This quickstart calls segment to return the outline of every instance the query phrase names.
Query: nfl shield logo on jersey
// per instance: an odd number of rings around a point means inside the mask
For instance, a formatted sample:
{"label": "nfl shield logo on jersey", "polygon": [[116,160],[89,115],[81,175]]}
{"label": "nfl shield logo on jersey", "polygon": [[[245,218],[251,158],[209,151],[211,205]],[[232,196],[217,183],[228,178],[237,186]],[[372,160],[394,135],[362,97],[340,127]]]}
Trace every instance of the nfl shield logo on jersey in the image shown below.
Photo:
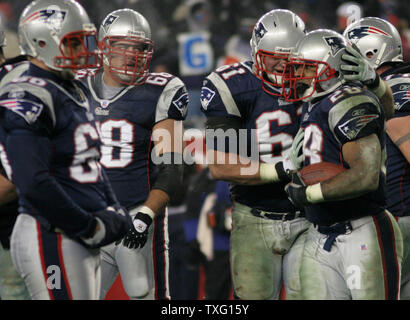
{"label": "nfl shield logo on jersey", "polygon": [[100,104],[102,108],[107,108],[110,102],[108,101],[110,100],[102,100],[101,99]]}

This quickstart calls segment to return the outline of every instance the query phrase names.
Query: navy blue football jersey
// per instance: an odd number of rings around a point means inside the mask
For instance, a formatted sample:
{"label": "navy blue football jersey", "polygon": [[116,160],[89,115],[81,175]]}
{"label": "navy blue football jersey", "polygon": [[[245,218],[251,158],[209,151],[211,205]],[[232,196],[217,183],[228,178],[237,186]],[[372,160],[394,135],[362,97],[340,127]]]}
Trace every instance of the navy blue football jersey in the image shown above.
{"label": "navy blue football jersey", "polygon": [[88,90],[79,82],[63,81],[52,73],[30,64],[29,69],[18,78],[8,83],[0,89],[0,124],[5,134],[4,145],[6,150],[7,160],[10,165],[10,176],[19,193],[19,211],[32,215],[46,227],[58,227],[73,237],[85,230],[93,219],[89,213],[103,209],[108,205],[106,198],[107,186],[103,178],[99,164],[100,152],[100,139],[95,121],[89,105]]}
{"label": "navy blue football jersey", "polygon": [[[18,214],[18,200],[16,199],[6,204],[0,206],[0,240],[3,243],[7,243]],[[27,69],[29,64],[24,56],[20,56],[16,58],[7,60],[2,65],[0,69],[0,88],[8,82],[17,77]],[[6,137],[4,129],[0,127],[0,160],[4,161],[0,167],[0,172],[4,177],[8,178],[11,171],[10,165],[8,163],[4,145],[1,143],[5,141]]]}
{"label": "navy blue football jersey", "polygon": [[[286,102],[282,99],[267,93],[262,89],[262,84],[252,71],[252,62],[247,62],[222,66],[209,75],[204,81],[201,93],[202,110],[207,118],[223,118],[227,120],[232,119],[241,122],[241,129],[246,129],[245,139],[242,140],[240,133],[235,136],[240,140],[238,144],[238,150],[246,144],[246,151],[248,156],[254,154],[255,148],[258,152],[259,161],[273,163],[282,161],[289,151],[300,124],[301,104],[297,104]],[[273,183],[254,186],[231,184],[231,195],[233,200],[251,207],[273,212],[294,212],[295,210],[284,191],[285,183]],[[216,142],[213,148],[227,152],[233,151],[219,146]]]}
{"label": "navy blue football jersey", "polygon": [[[344,144],[367,136],[375,133],[379,139],[383,154],[385,155],[385,116],[379,101],[373,93],[358,86],[345,85],[318,101],[304,104],[301,123],[301,127],[305,129],[303,151],[305,157],[304,166],[322,162],[331,162],[349,168],[348,164],[343,160],[342,148]],[[305,207],[306,216],[309,221],[322,225],[329,225],[334,223],[379,213],[385,206],[385,175],[381,169],[379,185],[377,190],[353,199],[338,201],[326,202]]]}
{"label": "navy blue football jersey", "polygon": [[99,124],[103,144],[101,150],[102,156],[100,161],[106,171],[114,191],[120,203],[127,208],[137,206],[145,201],[152,186],[155,182],[158,168],[153,162],[151,156],[154,141],[151,141],[152,129],[156,123],[166,119],[172,119],[183,122],[187,114],[187,108],[189,97],[184,84],[179,78],[166,73],[151,73],[143,84],[135,86],[128,86],[124,87],[110,99],[101,99],[102,81],[103,72],[94,75],[89,77],[85,81],[91,91],[93,97],[91,105]]}
{"label": "navy blue football jersey", "polygon": [[[387,187],[387,208],[395,216],[410,216],[410,165],[399,149],[387,135],[386,143],[387,153],[386,169]],[[401,74],[394,74],[395,70],[391,70],[392,74],[382,77],[392,89],[394,98],[395,112],[394,117],[399,117],[410,116],[410,66],[407,70],[407,73]]]}

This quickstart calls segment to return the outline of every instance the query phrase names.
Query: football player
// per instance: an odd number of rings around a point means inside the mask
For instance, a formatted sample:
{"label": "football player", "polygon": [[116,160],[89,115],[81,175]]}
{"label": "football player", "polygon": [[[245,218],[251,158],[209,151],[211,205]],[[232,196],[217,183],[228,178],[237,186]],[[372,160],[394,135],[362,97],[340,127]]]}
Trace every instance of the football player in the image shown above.
{"label": "football player", "polygon": [[[305,24],[298,16],[290,11],[278,9],[269,12],[262,16],[255,25],[250,43],[252,52],[252,61],[221,66],[205,78],[201,94],[202,110],[207,118],[207,142],[209,166],[213,178],[231,182],[231,193],[234,203],[232,215],[233,223],[230,255],[234,289],[234,294],[241,299],[278,299],[283,282],[288,299],[298,299],[300,294],[299,275],[299,268],[305,233],[310,224],[303,216],[303,212],[293,206],[284,191],[284,187],[288,178],[284,170],[296,168],[289,161],[281,162],[290,154],[292,143],[299,128],[301,108],[300,103],[288,103],[281,98],[281,83],[285,63],[296,44],[305,34]],[[233,137],[230,141],[233,148],[224,145],[224,135],[234,131]],[[238,152],[236,146],[246,146],[245,152]],[[256,150],[257,156],[247,157]]]}
{"label": "football player", "polygon": [[121,9],[107,14],[99,29],[99,42],[103,54],[104,68],[86,80],[93,96],[92,108],[100,124],[103,145],[101,163],[106,170],[115,192],[121,204],[128,209],[133,219],[133,226],[121,243],[112,244],[104,248],[102,254],[102,276],[101,299],[105,297],[119,271],[124,288],[130,299],[169,299],[168,276],[168,237],[166,205],[171,197],[177,196],[182,189],[182,163],[183,121],[187,114],[188,94],[182,80],[167,73],[150,73],[149,68],[153,50],[153,45],[149,23],[141,14],[130,9]]}
{"label": "football player", "polygon": [[[14,185],[7,179],[7,175],[3,166],[0,166],[0,266],[0,296],[2,300],[28,300],[30,296],[23,280],[17,272],[13,264],[10,252],[10,238],[12,230],[18,214],[18,202],[16,189]],[[0,24],[0,87],[12,79],[17,77],[28,68],[28,64],[22,62],[27,59],[23,56],[6,60],[3,51],[3,47],[6,46],[6,39],[4,29]],[[2,158],[1,153],[4,147],[3,145],[0,149],[0,159]]]}
{"label": "football player", "polygon": [[98,163],[100,142],[94,118],[89,109],[88,91],[78,82],[73,80],[76,69],[98,66],[99,62],[95,36],[96,30],[83,8],[74,0],[37,0],[30,3],[21,14],[18,27],[20,45],[23,53],[30,61],[28,68],[20,77],[9,82],[0,89],[0,118],[2,142],[5,151],[2,155],[2,163],[9,177],[16,186],[19,194],[19,212],[11,238],[11,254],[17,270],[25,282],[32,299],[98,299],[100,284],[100,247],[116,241],[125,235],[131,224],[129,216],[119,205],[104,172]]}
{"label": "football player", "polygon": [[286,99],[290,101],[302,100],[306,102],[303,108],[301,127],[304,131],[303,153],[304,157],[304,166],[324,162],[330,162],[347,169],[328,180],[306,186],[299,172],[292,175],[292,181],[286,188],[289,197],[296,207],[304,208],[307,218],[312,224],[307,235],[302,259],[300,275],[301,279],[302,295],[304,299],[398,299],[400,288],[400,266],[403,252],[401,232],[395,219],[385,208],[385,180],[382,165],[385,155],[385,117],[383,109],[375,94],[358,84],[346,83],[341,69],[342,57],[346,49],[346,40],[339,34],[331,30],[321,29],[308,33],[304,39],[298,43],[295,54],[287,65],[283,84]]}
{"label": "football player", "polygon": [[387,121],[386,126],[387,136],[386,140],[387,160],[386,164],[387,194],[387,208],[397,219],[402,233],[404,246],[402,268],[401,299],[410,299],[410,196],[410,79],[410,63],[403,63],[402,43],[400,35],[395,27],[387,21],[376,17],[366,17],[348,26],[344,32],[345,39],[357,46],[361,53],[368,61],[369,65],[375,69],[380,78],[386,81],[393,91],[395,111],[393,118]]}

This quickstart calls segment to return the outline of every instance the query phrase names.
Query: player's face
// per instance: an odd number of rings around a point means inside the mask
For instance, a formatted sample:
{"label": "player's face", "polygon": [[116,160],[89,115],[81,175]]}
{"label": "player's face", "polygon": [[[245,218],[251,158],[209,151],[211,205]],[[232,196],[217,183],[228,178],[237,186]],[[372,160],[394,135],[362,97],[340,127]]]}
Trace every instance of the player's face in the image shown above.
{"label": "player's face", "polygon": [[316,76],[316,74],[317,66],[311,65],[299,64],[294,67],[294,73],[297,78],[299,78],[298,83],[301,83],[310,86],[313,80]]}
{"label": "player's face", "polygon": [[111,59],[111,67],[116,68],[123,69],[125,68],[134,69],[137,63],[137,69],[141,68],[144,64],[143,59],[137,59],[138,54],[145,51],[144,43],[140,43],[133,41],[122,40],[111,43],[112,50]]}
{"label": "player's face", "polygon": [[276,73],[282,73],[288,60],[287,58],[279,58],[266,56],[265,59],[266,70],[269,72]]}
{"label": "player's face", "polygon": [[78,38],[70,38],[64,40],[62,45],[61,48],[65,56],[69,57],[73,57],[72,62],[73,65],[80,67],[85,65],[86,61],[85,55],[87,54],[87,50],[83,44],[83,42]]}

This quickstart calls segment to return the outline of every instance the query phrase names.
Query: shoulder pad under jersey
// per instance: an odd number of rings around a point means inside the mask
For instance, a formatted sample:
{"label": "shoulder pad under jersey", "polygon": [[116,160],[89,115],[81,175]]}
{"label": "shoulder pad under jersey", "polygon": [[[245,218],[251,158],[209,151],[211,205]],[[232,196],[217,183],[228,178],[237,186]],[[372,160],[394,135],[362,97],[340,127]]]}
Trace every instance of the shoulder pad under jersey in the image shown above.
{"label": "shoulder pad under jersey", "polygon": [[2,71],[5,73],[1,72],[0,78],[1,76],[0,83],[0,87],[4,86],[4,85],[12,80],[17,78],[23,74],[28,68],[30,63],[26,62],[22,62],[14,65],[9,64],[2,67]]}
{"label": "shoulder pad under jersey", "polygon": [[396,111],[403,112],[410,112],[410,73],[405,74],[396,74],[390,75],[385,78],[386,83],[389,85],[392,90],[394,99],[394,106]]}
{"label": "shoulder pad under jersey", "polygon": [[374,120],[377,122],[376,128],[380,126],[380,121],[384,121],[384,119],[381,115],[382,113],[382,109],[378,100],[374,95],[367,91],[354,94],[349,94],[339,101],[336,101],[329,111],[328,120],[328,124],[335,137],[341,144],[358,139],[369,134],[375,130],[371,125]]}
{"label": "shoulder pad under jersey", "polygon": [[158,99],[156,107],[155,119],[155,123],[165,119],[170,118],[177,120],[184,120],[186,117],[189,100],[189,96],[184,83],[178,77],[172,76],[164,85],[164,87]]}
{"label": "shoulder pad under jersey", "polygon": [[261,84],[252,72],[250,66],[244,63],[236,63],[231,65],[226,65],[218,68],[205,78],[201,92],[201,104],[204,111],[210,115],[215,116],[221,116],[225,115],[241,117],[241,105],[240,107],[241,98],[246,99],[244,93],[260,89]]}
{"label": "shoulder pad under jersey", "polygon": [[17,114],[23,118],[30,125],[35,122],[44,110],[47,107],[53,126],[56,124],[56,119],[52,94],[50,92],[46,87],[47,83],[44,79],[28,76],[22,76],[11,81],[4,86],[0,88],[0,105]]}

